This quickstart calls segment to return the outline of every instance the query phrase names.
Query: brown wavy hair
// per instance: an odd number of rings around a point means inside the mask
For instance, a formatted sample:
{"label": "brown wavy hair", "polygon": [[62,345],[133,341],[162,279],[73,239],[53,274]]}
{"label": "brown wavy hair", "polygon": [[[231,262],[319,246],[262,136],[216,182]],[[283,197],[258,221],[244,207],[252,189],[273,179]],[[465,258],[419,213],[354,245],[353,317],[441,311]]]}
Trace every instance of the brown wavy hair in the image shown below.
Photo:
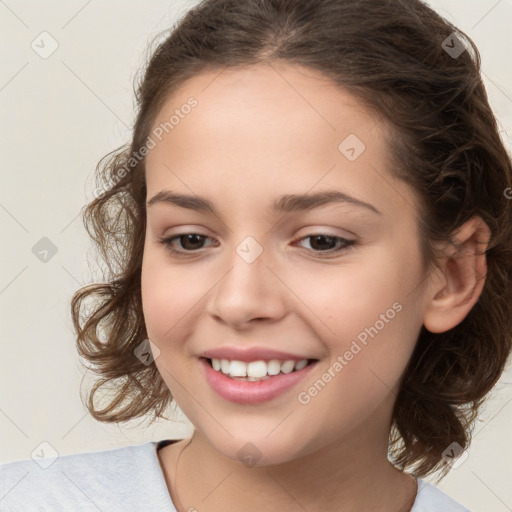
{"label": "brown wavy hair", "polygon": [[[480,215],[491,229],[491,240],[486,251],[487,273],[485,285],[477,303],[461,323],[447,332],[434,334],[422,328],[394,407],[389,453],[396,466],[413,469],[418,476],[449,470],[441,454],[453,441],[467,448],[479,407],[502,373],[511,349],[512,329],[512,201],[505,196],[512,186],[511,161],[500,138],[497,121],[491,109],[481,77],[479,51],[469,37],[419,0],[205,0],[187,12],[150,54],[149,61],[136,86],[137,114],[131,142],[106,155],[97,165],[97,195],[83,210],[84,225],[107,265],[105,282],[85,286],[74,294],[71,306],[79,354],[99,376],[88,395],[87,406],[93,417],[102,422],[122,422],[141,416],[162,417],[173,398],[154,364],[146,366],[133,353],[147,335],[141,304],[141,268],[146,224],[145,158],[140,156],[162,104],[177,87],[200,72],[280,60],[318,70],[357,97],[390,126],[389,148],[396,164],[392,170],[419,194],[418,217],[425,268],[429,271],[437,264],[435,242],[450,241],[455,230],[474,215]],[[94,395],[105,386],[113,392],[103,409],[94,404]],[[444,42],[455,33],[458,40],[448,39],[448,48],[464,42],[466,49],[460,56],[449,55]]]}

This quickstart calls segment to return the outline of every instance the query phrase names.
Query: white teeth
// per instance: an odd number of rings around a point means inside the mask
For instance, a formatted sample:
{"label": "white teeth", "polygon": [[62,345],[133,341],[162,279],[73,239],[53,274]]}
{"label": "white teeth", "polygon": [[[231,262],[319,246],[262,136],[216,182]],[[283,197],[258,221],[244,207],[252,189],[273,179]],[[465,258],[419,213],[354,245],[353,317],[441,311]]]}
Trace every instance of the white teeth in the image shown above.
{"label": "white teeth", "polygon": [[243,362],[234,360],[230,362],[229,368],[229,372],[230,376],[237,377],[244,377],[248,375],[248,365]]}
{"label": "white teeth", "polygon": [[281,371],[286,374],[291,373],[293,370],[295,365],[295,361],[291,360],[286,360],[281,366]]}
{"label": "white teeth", "polygon": [[259,377],[263,377],[267,375],[267,365],[265,361],[254,361],[246,364],[247,370],[247,377],[253,377],[257,378]]}
{"label": "white teeth", "polygon": [[222,373],[227,374],[229,374],[230,368],[230,361],[223,359],[221,360],[220,361],[221,365],[221,369]]}
{"label": "white teeth", "polygon": [[280,361],[276,360],[270,360],[267,364],[267,371],[268,375],[272,375],[271,376],[279,374],[281,370],[281,365]]}
{"label": "white teeth", "polygon": [[303,369],[307,364],[307,360],[301,360],[295,364],[295,370],[298,370],[296,371]]}
{"label": "white teeth", "polygon": [[231,377],[249,381],[263,380],[267,379],[271,376],[277,375],[281,372],[286,374],[303,369],[308,363],[307,358],[299,361],[291,360],[280,361],[278,360],[271,360],[267,362],[262,360],[253,361],[248,363],[242,361],[211,358],[213,370],[219,371]]}

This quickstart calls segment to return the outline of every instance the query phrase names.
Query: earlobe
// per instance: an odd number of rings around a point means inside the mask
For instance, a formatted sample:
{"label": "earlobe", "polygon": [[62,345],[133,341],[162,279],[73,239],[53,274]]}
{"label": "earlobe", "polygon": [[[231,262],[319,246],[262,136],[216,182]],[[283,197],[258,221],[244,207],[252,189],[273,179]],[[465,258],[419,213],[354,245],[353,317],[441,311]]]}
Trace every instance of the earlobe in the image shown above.
{"label": "earlobe", "polygon": [[487,269],[485,252],[488,246],[491,234],[490,227],[478,216],[474,216],[464,224],[452,236],[451,241],[440,264],[441,278],[437,275],[431,286],[431,295],[426,306],[423,319],[425,328],[431,332],[436,333],[445,332],[459,324],[467,315],[478,300],[484,286]]}

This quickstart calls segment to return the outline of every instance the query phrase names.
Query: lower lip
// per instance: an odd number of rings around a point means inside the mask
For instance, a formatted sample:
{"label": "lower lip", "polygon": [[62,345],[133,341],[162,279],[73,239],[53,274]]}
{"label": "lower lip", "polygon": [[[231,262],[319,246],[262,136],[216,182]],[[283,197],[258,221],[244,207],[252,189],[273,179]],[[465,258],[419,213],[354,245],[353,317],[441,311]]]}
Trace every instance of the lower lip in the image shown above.
{"label": "lower lip", "polygon": [[314,361],[301,370],[292,372],[288,374],[281,373],[264,380],[251,382],[233,379],[228,377],[224,374],[213,369],[208,360],[204,358],[200,358],[200,363],[203,367],[207,381],[215,392],[216,392],[223,398],[229,401],[241,404],[257,404],[271,400],[291,389],[308,375],[318,361]]}

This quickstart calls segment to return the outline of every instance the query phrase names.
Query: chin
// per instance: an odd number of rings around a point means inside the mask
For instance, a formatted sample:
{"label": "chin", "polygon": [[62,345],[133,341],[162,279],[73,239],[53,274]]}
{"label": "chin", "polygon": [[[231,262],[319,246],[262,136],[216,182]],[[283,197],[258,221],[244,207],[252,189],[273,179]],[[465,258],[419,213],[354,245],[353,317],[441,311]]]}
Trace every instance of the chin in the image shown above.
{"label": "chin", "polygon": [[233,437],[225,436],[221,439],[209,439],[214,449],[227,458],[241,463],[247,467],[257,467],[274,466],[292,461],[302,455],[303,449],[299,448],[299,440],[285,435],[286,442],[284,442],[283,436],[278,434],[268,436],[268,431],[259,435],[240,435]]}

